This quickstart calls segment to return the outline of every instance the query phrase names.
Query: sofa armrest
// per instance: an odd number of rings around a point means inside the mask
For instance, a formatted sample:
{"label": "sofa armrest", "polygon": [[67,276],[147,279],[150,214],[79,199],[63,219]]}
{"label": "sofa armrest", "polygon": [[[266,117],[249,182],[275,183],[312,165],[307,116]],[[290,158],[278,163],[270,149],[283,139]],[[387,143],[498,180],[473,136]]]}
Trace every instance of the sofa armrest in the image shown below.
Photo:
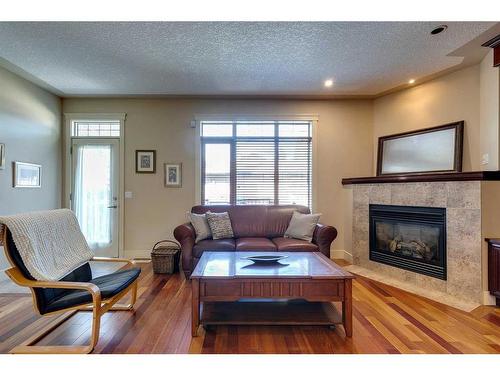
{"label": "sofa armrest", "polygon": [[332,226],[328,226],[320,224],[317,224],[313,236],[312,242],[318,246],[321,253],[330,258],[330,246],[331,244],[337,236],[337,230]]}
{"label": "sofa armrest", "polygon": [[186,223],[178,226],[174,230],[174,236],[176,240],[180,243],[181,247],[182,264],[182,268],[187,278],[189,276],[192,270],[192,250],[195,243],[195,231],[193,227],[190,223]]}

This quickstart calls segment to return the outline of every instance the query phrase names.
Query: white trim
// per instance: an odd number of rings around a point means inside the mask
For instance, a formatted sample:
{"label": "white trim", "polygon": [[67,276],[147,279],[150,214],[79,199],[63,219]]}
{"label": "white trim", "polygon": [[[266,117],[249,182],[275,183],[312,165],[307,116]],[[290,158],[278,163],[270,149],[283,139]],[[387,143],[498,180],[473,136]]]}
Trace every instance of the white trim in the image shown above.
{"label": "white trim", "polygon": [[[310,121],[312,129],[311,136],[312,140],[312,197],[311,208],[312,212],[316,212],[317,204],[317,177],[318,177],[316,160],[317,160],[317,128],[319,120],[319,115],[307,114],[285,115],[287,114],[273,115],[251,115],[205,114],[197,114],[194,116],[195,142],[195,167],[194,169],[195,193],[194,201],[196,206],[201,204],[201,121],[256,121],[260,120],[279,121]],[[193,128],[191,120],[189,126]]]}
{"label": "white trim", "polygon": [[196,124],[195,129],[195,165],[194,172],[195,174],[194,178],[195,186],[194,192],[195,190],[195,195],[194,199],[195,205],[201,205],[201,130],[200,121],[195,121]]}
{"label": "white trim", "polygon": [[496,306],[496,298],[492,295],[491,295],[489,291],[483,291],[483,295],[482,302],[483,305],[491,305]]}
{"label": "white trim", "polygon": [[120,175],[118,200],[120,209],[119,212],[119,234],[118,243],[119,257],[123,256],[124,250],[124,214],[125,206],[124,202],[125,180],[125,127],[126,113],[64,113],[64,123],[63,134],[64,140],[63,149],[64,161],[63,159],[64,167],[63,169],[64,173],[63,183],[64,183],[63,207],[71,208],[70,194],[72,189],[71,172],[72,168],[71,159],[71,126],[73,121],[98,120],[120,120],[119,153],[119,173]]}
{"label": "white trim", "polygon": [[127,259],[143,258],[147,258],[151,259],[151,251],[150,249],[148,250],[125,250],[123,254],[123,256]]}
{"label": "white trim", "polygon": [[275,121],[284,121],[288,120],[293,121],[319,121],[319,115],[309,114],[261,114],[257,115],[253,114],[195,114],[194,119],[197,123],[204,121],[260,121],[264,120]]}
{"label": "white trim", "polygon": [[69,118],[73,121],[98,120],[114,120],[125,121],[126,117],[126,113],[63,113],[66,120]]}
{"label": "white trim", "polygon": [[343,259],[351,263],[352,263],[353,259],[352,254],[346,251],[347,250],[338,249],[335,249],[331,250],[331,258],[334,259]]}
{"label": "white trim", "polygon": [[312,129],[311,130],[312,154],[311,159],[312,166],[311,170],[312,176],[311,175],[312,180],[311,195],[312,193],[311,202],[311,211],[316,214],[317,208],[318,177],[317,168],[318,168],[317,163],[318,158],[317,157],[318,153],[317,140],[317,129],[318,119],[314,120],[310,120]]}

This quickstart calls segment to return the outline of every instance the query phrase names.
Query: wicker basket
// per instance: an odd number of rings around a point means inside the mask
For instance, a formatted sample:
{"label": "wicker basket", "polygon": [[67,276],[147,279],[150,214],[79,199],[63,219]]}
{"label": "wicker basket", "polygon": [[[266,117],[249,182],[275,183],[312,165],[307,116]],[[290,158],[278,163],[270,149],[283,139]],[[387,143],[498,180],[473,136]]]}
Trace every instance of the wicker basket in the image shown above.
{"label": "wicker basket", "polygon": [[163,240],[156,243],[153,247],[151,254],[152,261],[153,265],[153,269],[154,273],[167,274],[172,274],[178,271],[179,267],[180,249],[179,244],[173,241],[169,240]]}

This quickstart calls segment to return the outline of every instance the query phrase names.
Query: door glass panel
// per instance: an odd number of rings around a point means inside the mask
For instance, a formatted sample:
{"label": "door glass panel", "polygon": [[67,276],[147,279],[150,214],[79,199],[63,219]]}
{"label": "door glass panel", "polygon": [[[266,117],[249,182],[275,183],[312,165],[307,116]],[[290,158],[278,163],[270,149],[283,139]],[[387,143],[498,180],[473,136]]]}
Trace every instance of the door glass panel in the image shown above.
{"label": "door glass panel", "polygon": [[204,204],[210,205],[225,204],[230,204],[230,144],[205,144],[205,159]]}
{"label": "door glass panel", "polygon": [[109,246],[112,241],[112,211],[108,207],[113,204],[112,177],[111,164],[112,166],[112,146],[107,144],[101,145],[76,145],[76,159],[74,199],[74,210],[80,224],[81,229],[89,245],[92,249],[96,249]]}

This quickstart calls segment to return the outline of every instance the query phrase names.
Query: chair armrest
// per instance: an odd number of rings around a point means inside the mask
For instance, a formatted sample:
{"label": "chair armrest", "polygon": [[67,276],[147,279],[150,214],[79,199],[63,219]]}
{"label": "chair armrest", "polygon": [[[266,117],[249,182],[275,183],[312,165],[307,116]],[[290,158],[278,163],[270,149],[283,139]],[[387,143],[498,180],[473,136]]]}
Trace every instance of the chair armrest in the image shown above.
{"label": "chair armrest", "polygon": [[317,224],[313,236],[312,242],[318,245],[320,252],[321,252],[328,257],[330,257],[330,246],[331,244],[337,236],[337,230],[332,226],[328,226],[321,224]]}
{"label": "chair armrest", "polygon": [[181,246],[182,264],[182,268],[186,275],[190,274],[192,270],[192,250],[195,243],[195,231],[193,227],[190,223],[186,223],[178,226],[174,229],[174,235],[175,239],[179,242]]}
{"label": "chair armrest", "polygon": [[131,260],[123,258],[119,258],[101,257],[94,257],[90,260],[92,261],[99,262],[117,262],[126,263],[129,265],[134,265],[137,263],[133,260]]}
{"label": "chair armrest", "polygon": [[100,290],[97,285],[87,282],[79,282],[57,281],[44,281],[32,280],[28,279],[22,275],[21,271],[17,268],[11,268],[5,271],[10,278],[17,284],[24,287],[35,288],[46,288],[69,289],[73,289],[86,290],[91,294],[93,299],[95,303],[100,305],[101,298],[101,294]]}

